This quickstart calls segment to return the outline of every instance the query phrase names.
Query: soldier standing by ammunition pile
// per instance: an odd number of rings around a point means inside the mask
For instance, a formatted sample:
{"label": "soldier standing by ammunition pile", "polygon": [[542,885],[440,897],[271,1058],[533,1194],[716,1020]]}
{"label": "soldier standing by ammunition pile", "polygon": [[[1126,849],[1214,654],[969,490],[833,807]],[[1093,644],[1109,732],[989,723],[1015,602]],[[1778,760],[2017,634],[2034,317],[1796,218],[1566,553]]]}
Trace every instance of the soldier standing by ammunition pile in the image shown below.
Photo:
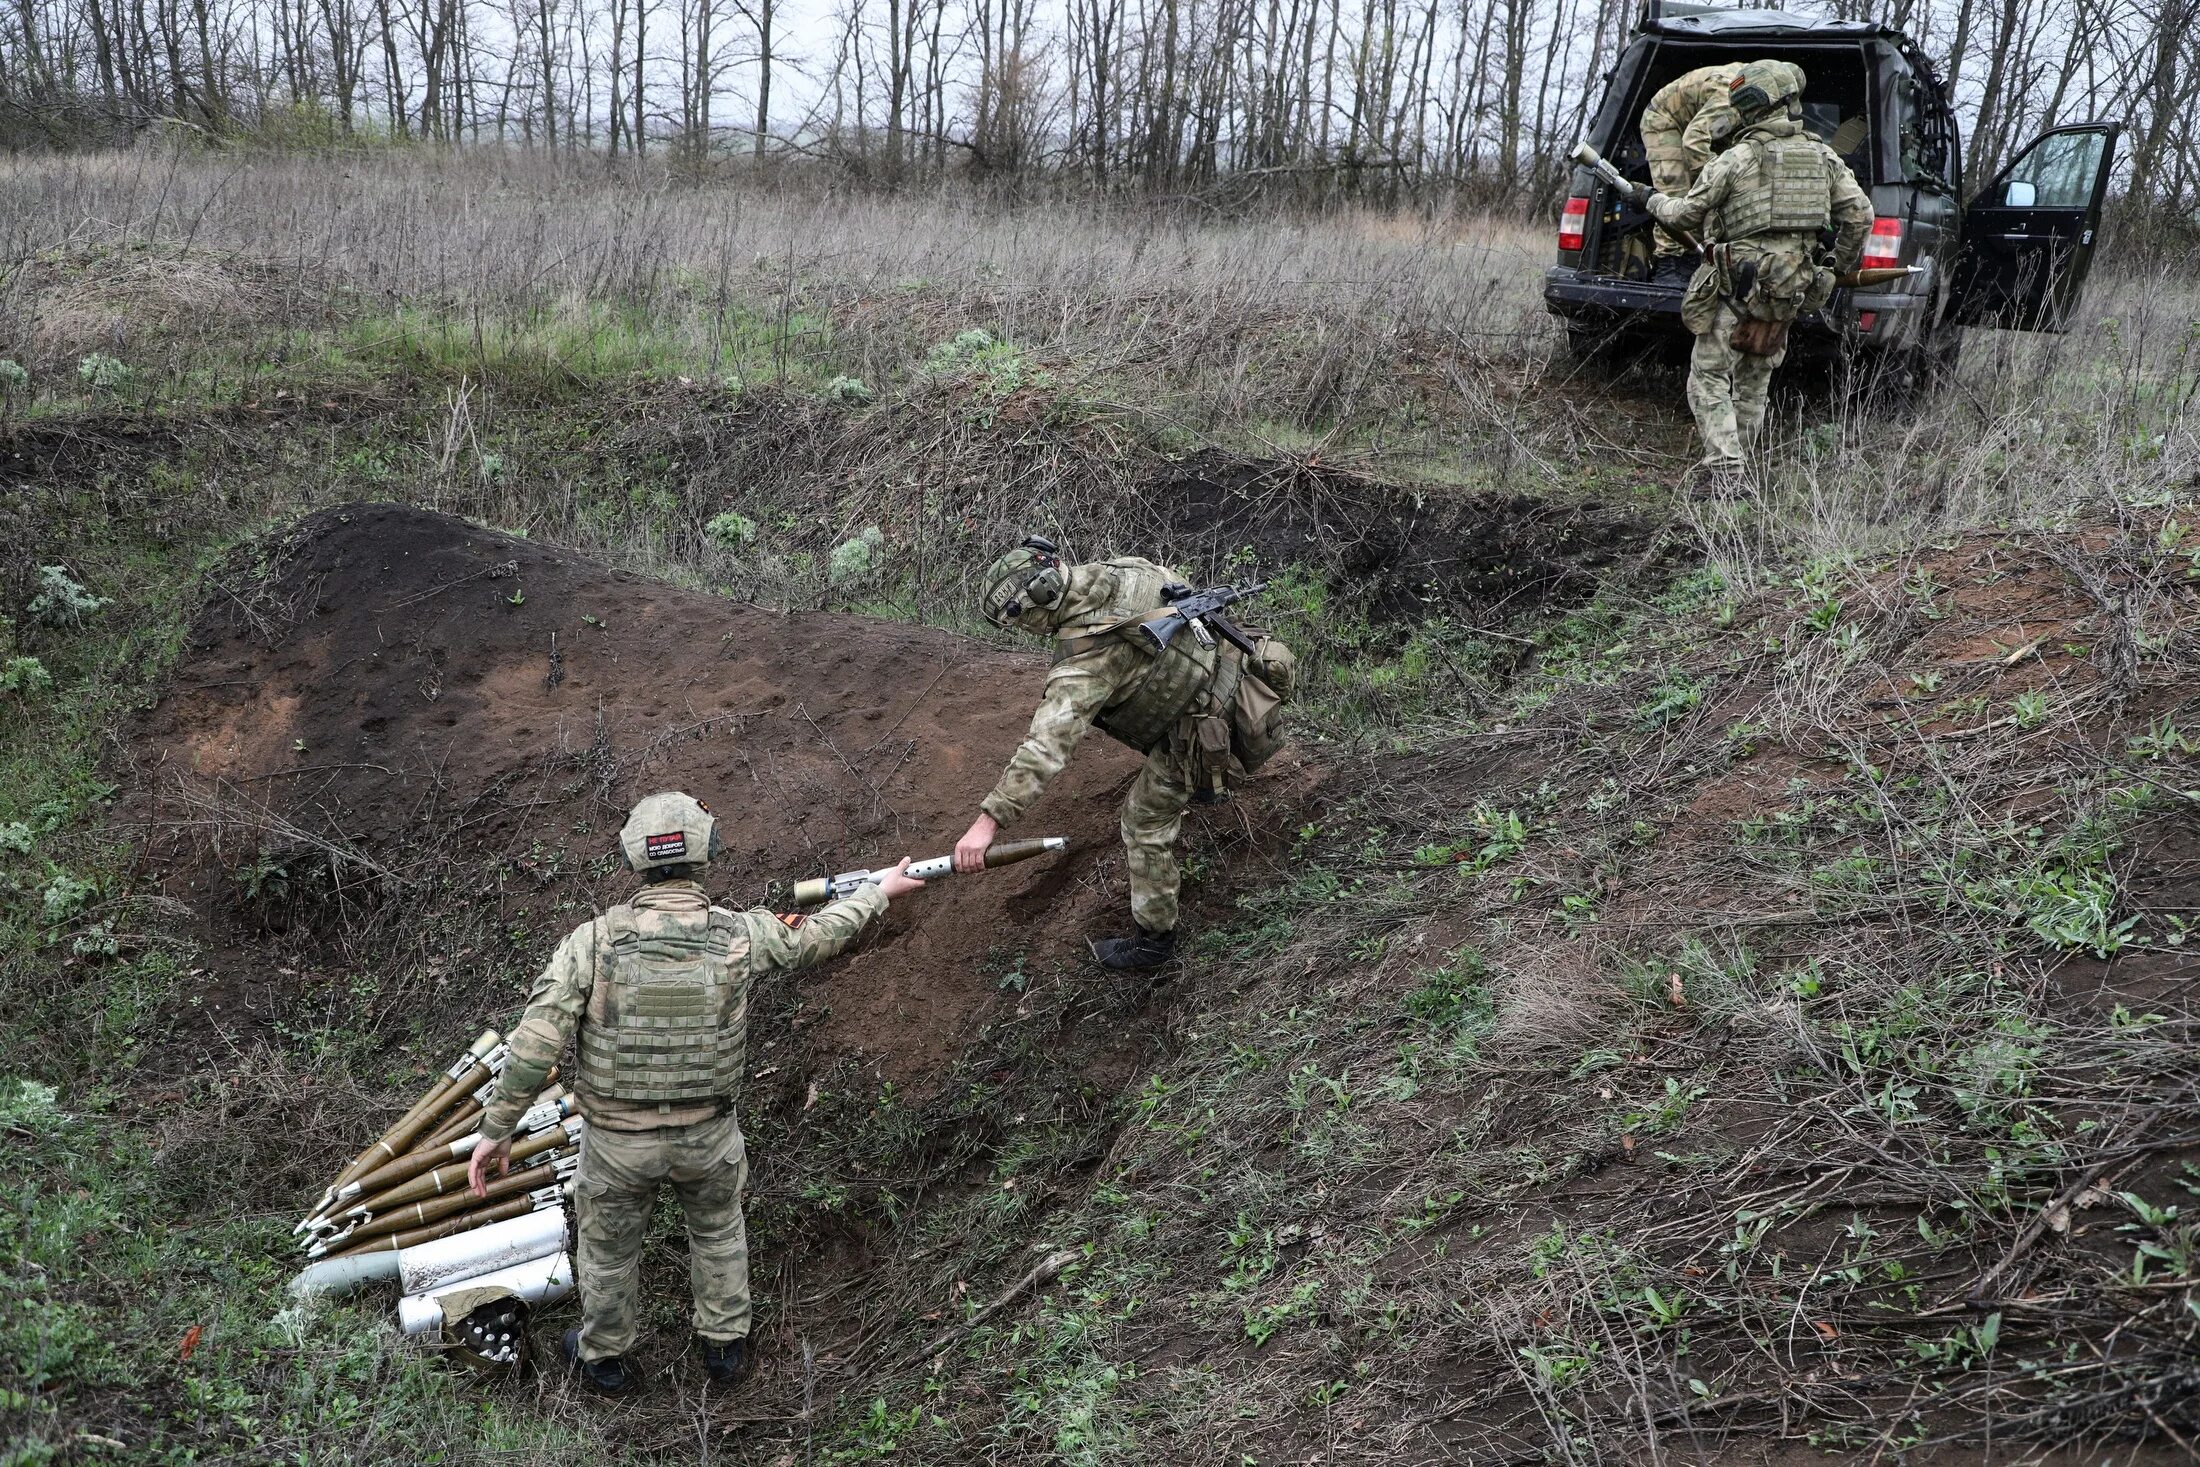
{"label": "soldier standing by ammunition pile", "polygon": [[[1661,226],[1704,239],[1708,257],[1696,272],[1683,302],[1682,318],[1696,337],[1687,384],[1688,399],[1704,444],[1703,468],[1713,492],[1733,492],[1740,484],[1766,414],[1771,375],[1785,358],[1790,325],[1799,314],[1822,308],[1831,297],[1838,275],[1855,269],[1873,224],[1873,204],[1840,156],[1805,130],[1800,107],[1805,75],[1791,62],[1761,61],[1745,64],[1729,96],[1740,126],[1730,142],[1682,197],[1635,187],[1638,199]],[[1831,267],[1818,261],[1821,233],[1833,230]]]}
{"label": "soldier standing by ammunition pile", "polygon": [[[1715,144],[1731,136],[1738,124],[1730,100],[1733,87],[1743,68],[1737,62],[1698,67],[1656,91],[1640,117],[1640,130],[1654,189],[1675,198],[1688,192],[1715,153]],[[1653,279],[1685,279],[1691,268],[1689,243],[1661,225],[1655,229]]]}
{"label": "soldier standing by ammunition pile", "polygon": [[1168,568],[1134,556],[1070,566],[1052,542],[1034,535],[996,560],[986,571],[983,610],[992,623],[1055,639],[1054,661],[1030,729],[954,852],[956,871],[980,871],[1000,829],[1021,817],[1066,763],[1087,729],[1095,726],[1146,757],[1124,801],[1119,828],[1127,853],[1134,934],[1091,942],[1095,959],[1114,970],[1159,968],[1174,955],[1181,867],[1174,847],[1189,803],[1220,801],[1230,779],[1258,767],[1283,744],[1280,710],[1293,691],[1296,669],[1289,649],[1272,637],[1239,630],[1224,612],[1231,602],[1259,590],[1195,592]]}
{"label": "soldier standing by ammunition pile", "polygon": [[742,1370],[751,1314],[743,1198],[748,1162],[733,1103],[744,1060],[749,992],[754,978],[820,963],[844,951],[892,899],[924,885],[903,875],[907,860],[805,919],[717,908],[695,879],[717,847],[715,821],[705,805],[685,794],[662,792],[636,804],[619,836],[627,862],[648,884],[633,900],[582,925],[565,939],[533,986],[526,1014],[508,1039],[509,1057],[482,1118],[468,1178],[477,1195],[511,1162],[514,1127],[569,1039],[579,1036],[573,1086],[586,1119],[575,1181],[577,1257],[583,1323],[563,1337],[564,1354],[594,1390],[616,1395],[633,1384],[624,1357],[634,1342],[640,1253],[657,1192],[669,1183],[681,1202],[690,1245],[694,1325],[710,1379],[731,1385]]}

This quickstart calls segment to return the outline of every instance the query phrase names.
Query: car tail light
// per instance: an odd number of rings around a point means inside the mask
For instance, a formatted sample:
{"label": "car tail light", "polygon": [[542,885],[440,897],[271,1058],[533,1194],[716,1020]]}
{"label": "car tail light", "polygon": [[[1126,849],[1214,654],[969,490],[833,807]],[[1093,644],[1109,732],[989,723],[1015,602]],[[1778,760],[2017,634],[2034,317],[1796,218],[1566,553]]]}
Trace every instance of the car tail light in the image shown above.
{"label": "car tail light", "polygon": [[1869,334],[1875,329],[1877,313],[1873,311],[1865,311],[1858,314],[1858,329],[1860,334]]}
{"label": "car tail light", "polygon": [[1578,251],[1583,248],[1590,201],[1584,197],[1572,197],[1565,200],[1559,225],[1558,238],[1559,248],[1564,251]]}
{"label": "car tail light", "polygon": [[1899,218],[1880,217],[1875,220],[1865,245],[1860,264],[1861,269],[1900,266],[1904,226]]}

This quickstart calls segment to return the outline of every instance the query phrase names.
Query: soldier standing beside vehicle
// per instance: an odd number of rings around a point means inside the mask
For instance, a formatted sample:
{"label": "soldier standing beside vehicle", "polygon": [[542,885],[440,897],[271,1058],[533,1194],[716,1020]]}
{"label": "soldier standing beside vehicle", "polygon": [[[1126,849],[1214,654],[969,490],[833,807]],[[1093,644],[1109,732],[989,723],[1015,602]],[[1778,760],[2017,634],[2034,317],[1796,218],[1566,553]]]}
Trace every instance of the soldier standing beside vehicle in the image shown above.
{"label": "soldier standing beside vehicle", "polygon": [[[1801,119],[1802,70],[1791,63],[1766,61],[1745,64],[1729,96],[1740,128],[1683,197],[1651,192],[1642,203],[1660,224],[1702,238],[1710,257],[1699,267],[1683,300],[1682,321],[1696,334],[1686,392],[1705,448],[1701,467],[1717,492],[1737,488],[1765,419],[1771,375],[1785,358],[1790,327],[1797,315],[1822,308],[1831,297],[1837,275],[1856,268],[1873,223],[1873,204],[1841,158],[1806,130]],[[1833,232],[1831,268],[1818,260],[1822,233]]]}
{"label": "soldier standing beside vehicle", "polygon": [[[1729,97],[1742,68],[1737,62],[1698,67],[1657,90],[1641,115],[1640,129],[1654,190],[1675,197],[1686,194],[1714,155],[1716,140],[1731,134],[1736,122]],[[1690,249],[1682,239],[1662,226],[1655,229],[1653,279],[1686,279]]]}
{"label": "soldier standing beside vehicle", "polygon": [[1051,541],[1033,536],[992,563],[986,574],[983,607],[989,621],[1055,639],[1054,661],[1030,729],[954,852],[956,871],[978,871],[999,830],[1022,816],[1067,761],[1087,730],[1096,726],[1146,757],[1121,807],[1120,831],[1125,846],[1135,932],[1090,943],[1096,960],[1114,970],[1159,968],[1174,955],[1181,871],[1175,847],[1188,804],[1221,800],[1228,780],[1255,768],[1281,746],[1280,710],[1293,691],[1295,669],[1289,649],[1275,639],[1248,632],[1251,655],[1197,619],[1161,646],[1143,627],[1173,616],[1172,603],[1192,593],[1169,568],[1135,556],[1069,566]]}
{"label": "soldier standing beside vehicle", "polygon": [[575,1180],[577,1260],[583,1322],[564,1336],[563,1353],[591,1387],[607,1395],[625,1392],[633,1382],[623,1358],[634,1342],[641,1244],[660,1187],[669,1183],[680,1200],[690,1244],[694,1327],[711,1380],[729,1386],[741,1373],[751,1315],[743,1194],[747,1172],[745,1145],[733,1105],[745,1053],[749,991],[754,978],[817,964],[839,954],[898,896],[924,885],[901,874],[906,858],[880,881],[803,919],[715,907],[696,879],[717,848],[715,819],[701,801],[668,791],[636,804],[619,835],[626,861],[648,883],[636,897],[573,930],[534,983],[525,1015],[509,1037],[510,1057],[482,1117],[468,1177],[477,1195],[510,1165],[512,1130],[566,1045],[578,1032],[575,1089],[586,1121]]}

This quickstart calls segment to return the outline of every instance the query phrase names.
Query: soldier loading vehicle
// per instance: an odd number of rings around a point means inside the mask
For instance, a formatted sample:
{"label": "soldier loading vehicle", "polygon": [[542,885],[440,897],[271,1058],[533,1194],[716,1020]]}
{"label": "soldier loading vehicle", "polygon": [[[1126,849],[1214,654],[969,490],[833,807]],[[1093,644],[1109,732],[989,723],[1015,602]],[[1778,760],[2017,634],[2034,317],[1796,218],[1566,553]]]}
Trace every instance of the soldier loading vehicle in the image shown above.
{"label": "soldier loading vehicle", "polygon": [[[1933,65],[1903,32],[1876,23],[1813,18],[1771,10],[1720,9],[1654,0],[1614,66],[1586,140],[1631,179],[1666,189],[1649,148],[1668,154],[1670,117],[1652,105],[1664,89],[1700,70],[1761,60],[1792,61],[1809,74],[1801,122],[1845,162],[1872,201],[1874,216],[1860,263],[1865,268],[1923,266],[1907,279],[1841,291],[1795,324],[1793,352],[1822,359],[1853,352],[1868,369],[1898,381],[1921,380],[1952,365],[1964,325],[2060,332],[2075,312],[2091,262],[2120,124],[2102,121],[2052,129],[2032,141],[1966,203],[1960,122]],[[1680,314],[1688,280],[1674,264],[1660,270],[1654,221],[1647,212],[1586,166],[1576,168],[1561,214],[1556,262],[1546,274],[1545,301],[1582,355],[1638,351],[1685,339]]]}
{"label": "soldier loading vehicle", "polygon": [[[1871,203],[1840,156],[1801,125],[1806,75],[1791,61],[1748,62],[1731,75],[1727,99],[1710,142],[1718,154],[1680,197],[1630,183],[1622,196],[1646,210],[1672,237],[1693,243],[1703,254],[1683,299],[1682,319],[1695,336],[1686,391],[1704,449],[1703,468],[1715,493],[1739,488],[1766,414],[1770,377],[1786,356],[1791,327],[1800,314],[1820,309],[1830,300],[1840,277],[1855,269],[1873,220]],[[1829,233],[1833,241],[1825,264],[1818,261],[1820,240]]]}

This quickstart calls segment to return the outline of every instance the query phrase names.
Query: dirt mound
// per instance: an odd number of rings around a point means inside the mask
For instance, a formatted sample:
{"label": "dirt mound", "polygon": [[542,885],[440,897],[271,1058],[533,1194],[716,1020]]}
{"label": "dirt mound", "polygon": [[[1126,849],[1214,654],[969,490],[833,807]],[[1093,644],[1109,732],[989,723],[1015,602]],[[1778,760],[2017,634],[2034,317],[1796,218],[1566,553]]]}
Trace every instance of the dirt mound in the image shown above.
{"label": "dirt mound", "polygon": [[1376,618],[1417,623],[1435,607],[1448,614],[1499,620],[1548,606],[1585,603],[1612,574],[1666,568],[1662,559],[1680,552],[1659,544],[1658,523],[1593,501],[1569,501],[1529,494],[1464,494],[1425,496],[1333,469],[1287,460],[1249,460],[1209,453],[1187,459],[1152,480],[1149,501],[1167,539],[1219,568],[1247,550],[1266,568],[1304,563],[1319,567],[1338,590],[1356,596]]}
{"label": "dirt mound", "polygon": [[[1043,662],[943,632],[834,614],[776,614],[616,572],[579,556],[406,506],[353,505],[313,515],[274,550],[222,572],[181,669],[142,733],[146,813],[174,864],[166,885],[209,925],[222,1022],[284,1023],[334,979],[441,1040],[510,1016],[554,937],[633,887],[610,847],[627,805],[652,789],[687,788],[718,812],[726,850],[707,881],[722,902],[761,903],[769,883],[947,850],[1021,736],[1043,677]],[[1047,795],[1023,829],[1070,836],[1070,855],[980,878],[947,880],[909,903],[852,959],[802,979],[802,1017],[815,1046],[869,1057],[886,1077],[919,1087],[938,1075],[997,991],[997,949],[1067,962],[1123,902],[1113,808],[1136,758],[1096,739]]]}

